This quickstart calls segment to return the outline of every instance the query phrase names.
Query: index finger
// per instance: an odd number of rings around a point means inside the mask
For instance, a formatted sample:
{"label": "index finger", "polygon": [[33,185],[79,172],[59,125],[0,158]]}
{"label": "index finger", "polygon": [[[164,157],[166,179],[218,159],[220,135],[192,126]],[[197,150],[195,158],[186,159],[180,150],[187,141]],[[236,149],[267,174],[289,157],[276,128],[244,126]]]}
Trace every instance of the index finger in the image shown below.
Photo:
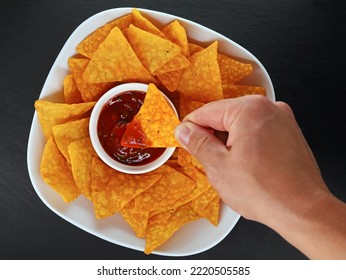
{"label": "index finger", "polygon": [[251,122],[260,118],[258,117],[268,116],[268,110],[276,108],[268,98],[260,95],[249,95],[241,97],[225,99],[211,102],[197,109],[186,116],[183,121],[189,121],[201,126],[211,128],[220,131],[230,131],[235,121],[242,115],[241,121],[244,123],[244,116],[246,116],[246,120]]}

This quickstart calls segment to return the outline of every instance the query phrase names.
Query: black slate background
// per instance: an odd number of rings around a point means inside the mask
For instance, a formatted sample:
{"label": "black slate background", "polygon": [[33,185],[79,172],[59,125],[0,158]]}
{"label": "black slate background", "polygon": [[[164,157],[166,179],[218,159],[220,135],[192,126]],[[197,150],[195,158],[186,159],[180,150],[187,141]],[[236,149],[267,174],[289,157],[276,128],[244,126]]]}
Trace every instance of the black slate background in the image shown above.
{"label": "black slate background", "polygon": [[[332,192],[346,202],[346,148],[345,102],[346,88],[346,50],[345,29],[346,4],[342,1],[314,0],[290,1],[286,0],[250,1],[235,0],[161,1],[146,0],[142,1],[42,0],[2,0],[0,6],[0,213],[0,259],[168,259],[164,257],[144,254],[106,242],[70,225],[52,212],[40,201],[33,188],[28,175],[26,161],[27,143],[34,110],[33,103],[38,97],[52,64],[68,37],[81,22],[96,13],[107,9],[121,7],[134,7],[151,9],[173,14],[198,22],[230,38],[249,50],[263,63],[272,79],[277,98],[290,104],[319,164],[323,175]],[[219,244],[206,252],[185,258],[190,259],[306,259],[303,255],[269,228],[241,218],[233,231]]]}

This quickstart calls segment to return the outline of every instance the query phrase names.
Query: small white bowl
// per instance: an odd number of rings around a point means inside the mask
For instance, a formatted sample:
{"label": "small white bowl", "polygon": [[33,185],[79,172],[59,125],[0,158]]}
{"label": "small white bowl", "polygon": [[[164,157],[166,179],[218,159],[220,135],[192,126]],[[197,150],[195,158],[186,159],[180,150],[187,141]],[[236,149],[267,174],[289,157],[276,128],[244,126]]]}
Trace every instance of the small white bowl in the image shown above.
{"label": "small white bowl", "polygon": [[[109,156],[102,146],[98,136],[97,129],[99,117],[102,110],[107,103],[114,97],[122,93],[129,91],[138,91],[147,92],[148,86],[147,84],[139,83],[126,83],[117,86],[113,88],[108,91],[98,100],[93,109],[91,115],[89,125],[89,132],[92,144],[96,152],[101,159],[105,163],[112,168],[121,172],[131,174],[141,174],[146,173],[152,171],[156,169],[162,165],[171,157],[175,150],[175,147],[170,147],[166,148],[162,155],[153,161],[149,163],[141,165],[130,165],[124,164],[116,160]],[[173,104],[166,95],[161,92],[166,99],[169,104],[172,108],[177,116],[179,116]]]}

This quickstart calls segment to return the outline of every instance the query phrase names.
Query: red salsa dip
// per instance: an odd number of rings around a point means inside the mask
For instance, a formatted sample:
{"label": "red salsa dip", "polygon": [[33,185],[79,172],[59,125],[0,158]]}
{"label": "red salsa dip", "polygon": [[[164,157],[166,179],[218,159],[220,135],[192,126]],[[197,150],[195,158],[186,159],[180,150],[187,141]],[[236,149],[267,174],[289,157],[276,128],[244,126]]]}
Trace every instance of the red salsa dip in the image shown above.
{"label": "red salsa dip", "polygon": [[127,123],[131,122],[133,118],[138,112],[143,103],[145,96],[145,92],[139,91],[126,91],[114,97],[107,102],[102,109],[98,120],[97,129],[98,136],[101,144],[106,153],[112,158],[121,163],[129,165],[135,165],[135,166],[147,164],[155,160],[163,154],[166,148],[134,148],[121,146],[121,140],[126,129]]}

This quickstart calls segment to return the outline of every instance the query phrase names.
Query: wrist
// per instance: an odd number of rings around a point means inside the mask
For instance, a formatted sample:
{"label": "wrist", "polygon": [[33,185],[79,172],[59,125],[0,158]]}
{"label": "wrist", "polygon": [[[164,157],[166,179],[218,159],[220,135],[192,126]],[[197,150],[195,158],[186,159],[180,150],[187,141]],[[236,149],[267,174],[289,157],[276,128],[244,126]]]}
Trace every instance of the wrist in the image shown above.
{"label": "wrist", "polygon": [[346,258],[346,224],[341,222],[346,218],[346,204],[339,200],[328,191],[323,190],[317,193],[307,201],[300,201],[301,205],[291,209],[284,211],[285,217],[278,217],[270,226],[275,230],[290,243],[304,253],[308,257],[314,259],[325,259]]}

